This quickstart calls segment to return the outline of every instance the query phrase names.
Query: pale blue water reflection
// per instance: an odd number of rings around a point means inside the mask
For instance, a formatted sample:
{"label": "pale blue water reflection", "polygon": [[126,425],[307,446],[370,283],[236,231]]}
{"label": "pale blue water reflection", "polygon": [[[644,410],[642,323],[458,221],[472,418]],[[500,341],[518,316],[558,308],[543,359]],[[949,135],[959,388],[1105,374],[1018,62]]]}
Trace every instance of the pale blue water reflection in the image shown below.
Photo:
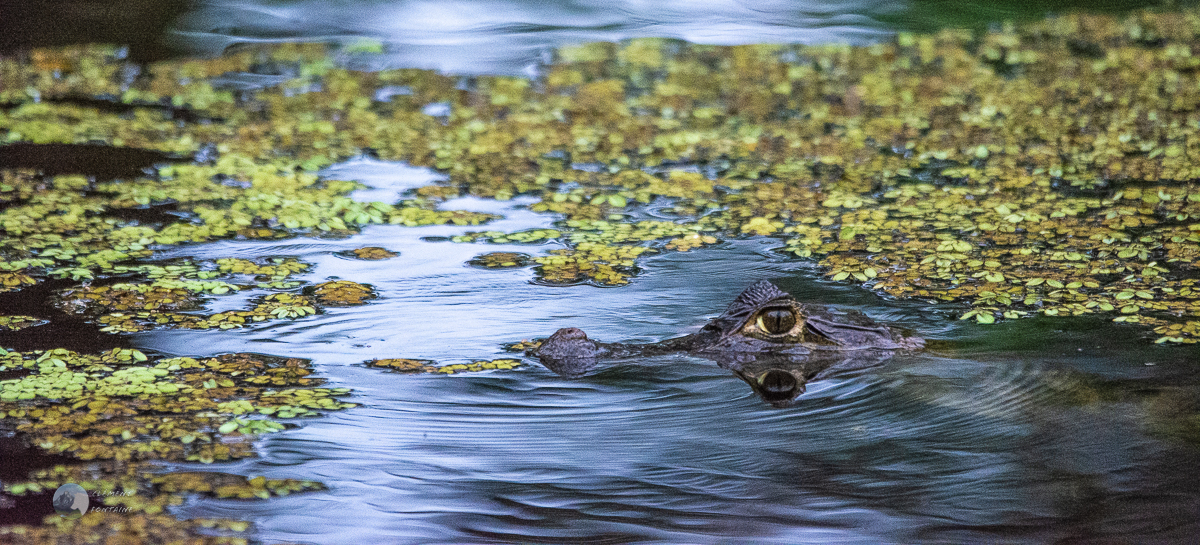
{"label": "pale blue water reflection", "polygon": [[521,74],[545,60],[555,46],[591,41],[615,41],[637,37],[668,37],[708,44],[864,42],[891,34],[876,18],[903,9],[904,3],[845,0],[830,2],[798,2],[775,0],[754,2],[685,0],[596,2],[578,1],[545,2],[524,0],[501,2],[455,1],[388,1],[328,2],[310,1],[213,1],[201,3],[178,22],[175,37],[180,45],[195,52],[217,54],[233,44],[300,40],[350,42],[366,36],[384,43],[388,54],[371,60],[378,67],[414,67],[473,74]]}
{"label": "pale blue water reflection", "polygon": [[360,68],[373,69],[405,67],[428,68],[459,74],[535,75],[557,47],[593,41],[617,41],[641,37],[679,38],[694,43],[728,45],[759,43],[868,43],[889,37],[898,30],[929,32],[948,27],[980,27],[1008,20],[1019,20],[1078,10],[1119,12],[1159,5],[1193,4],[1196,0],[1108,0],[1099,3],[1080,0],[1011,0],[982,2],[934,0],[837,0],[825,1],[753,0],[618,0],[614,1],[564,0],[550,2],[534,0],[342,0],[334,3],[317,0],[199,0],[174,24],[168,38],[174,46],[192,54],[215,55],[236,44],[304,41],[341,43],[366,51],[382,45],[382,54],[343,59]]}

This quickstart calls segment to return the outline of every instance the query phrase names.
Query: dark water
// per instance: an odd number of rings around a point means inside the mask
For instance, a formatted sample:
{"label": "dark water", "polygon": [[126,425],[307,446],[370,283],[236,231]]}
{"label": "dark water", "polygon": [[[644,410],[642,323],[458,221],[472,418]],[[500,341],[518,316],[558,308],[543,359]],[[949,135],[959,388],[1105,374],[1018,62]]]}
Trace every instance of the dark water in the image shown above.
{"label": "dark water", "polygon": [[[632,284],[622,288],[552,287],[531,283],[532,270],[486,271],[464,263],[487,250],[539,254],[557,246],[477,245],[422,240],[464,233],[470,228],[371,226],[354,238],[216,243],[183,247],[156,257],[294,256],[316,265],[304,280],[349,279],[374,285],[382,297],[363,307],[333,308],[318,316],[231,331],[159,331],[134,335],[131,342],[145,350],[192,356],[244,351],[310,358],[331,386],[354,388],[360,406],[263,438],[260,459],[195,468],[323,481],[330,491],[252,502],[195,499],[175,510],[182,517],[232,517],[256,521],[262,540],[323,543],[605,542],[756,543],[902,543],[1189,542],[1200,534],[1200,448],[1163,430],[1200,401],[1199,350],[1152,345],[1140,330],[1099,319],[1031,319],[984,327],[955,320],[961,310],[880,298],[858,288],[824,282],[810,263],[776,254],[777,239],[732,240],[707,249],[648,258]],[[1069,2],[952,3],[638,2],[214,2],[110,11],[80,8],[60,26],[93,30],[69,35],[37,29],[53,20],[28,3],[1,0],[0,47],[73,41],[122,41],[151,57],[171,51],[214,52],[247,41],[380,39],[386,46],[385,64],[479,73],[520,73],[561,43],[664,35],[708,43],[870,41],[900,29],[926,30],[947,24],[979,26],[995,20],[1088,6]],[[693,331],[759,278],[773,280],[801,300],[842,305],[948,343],[938,350],[896,357],[880,368],[810,384],[796,407],[770,408],[729,372],[706,360],[677,355],[616,364],[579,379],[563,379],[531,361],[518,370],[448,376],[405,376],[360,366],[367,359],[390,357],[430,358],[445,364],[510,356],[499,345],[575,326],[604,341],[656,341]],[[405,188],[427,184],[437,174],[397,164],[355,160],[329,170],[330,177],[359,180],[378,189],[358,194],[362,200],[395,201]],[[520,209],[522,203],[459,199],[444,207],[504,213],[488,230],[549,227],[553,218]],[[401,253],[399,258],[375,262],[343,259],[337,252],[376,245]],[[241,306],[234,296],[219,299],[220,308]],[[77,2],[71,6],[117,6],[106,2]],[[121,24],[80,23],[108,17]]]}
{"label": "dark water", "polygon": [[[1200,449],[1156,433],[1155,409],[1168,394],[1193,400],[1197,351],[1159,347],[1138,336],[1138,330],[1095,319],[1036,319],[983,327],[955,320],[956,312],[917,302],[884,300],[857,288],[824,282],[810,264],[776,254],[777,240],[731,240],[710,249],[651,257],[630,286],[620,288],[550,287],[531,283],[532,270],[487,271],[466,266],[464,261],[487,250],[538,253],[551,246],[481,245],[422,241],[422,237],[454,235],[469,228],[373,226],[351,239],[214,243],[176,251],[196,257],[293,255],[316,265],[306,279],[348,278],[375,285],[382,298],[364,307],[333,309],[317,317],[229,332],[170,331],[139,334],[134,341],[144,348],[189,355],[250,351],[313,358],[320,373],[356,391],[359,408],[304,422],[301,428],[265,437],[260,457],[221,468],[238,474],[317,479],[330,491],[251,503],[202,499],[179,508],[181,517],[249,517],[268,540],[355,544],[385,540],[416,543],[517,542],[829,542],[852,543],[969,542],[1042,543],[1061,539],[1181,542],[1198,533]],[[950,343],[939,350],[894,358],[881,368],[811,384],[796,406],[777,410],[760,401],[743,382],[707,360],[678,355],[620,363],[579,379],[564,379],[531,362],[518,370],[448,376],[398,375],[358,365],[371,358],[414,357],[453,363],[506,356],[499,345],[576,325],[601,340],[654,341],[693,331],[757,279],[772,279],[802,300],[841,305]],[[358,160],[336,167],[337,178],[356,178],[378,188],[357,197],[390,200],[400,189],[436,178],[434,173],[393,163]],[[548,226],[549,218],[519,209],[520,203],[463,199],[444,206],[505,213],[494,229],[509,230]],[[362,246],[382,246],[402,254],[391,261],[346,261],[334,253]]]}

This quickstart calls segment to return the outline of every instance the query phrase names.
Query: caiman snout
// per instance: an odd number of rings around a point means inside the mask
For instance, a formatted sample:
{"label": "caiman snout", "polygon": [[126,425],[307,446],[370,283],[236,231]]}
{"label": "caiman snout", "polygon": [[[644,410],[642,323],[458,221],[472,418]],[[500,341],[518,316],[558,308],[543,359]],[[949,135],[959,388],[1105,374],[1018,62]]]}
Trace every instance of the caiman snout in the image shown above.
{"label": "caiman snout", "polygon": [[569,376],[579,376],[590,370],[596,363],[597,357],[601,351],[597,343],[588,339],[586,333],[580,329],[570,327],[560,329],[542,343],[535,353],[546,367],[560,375]]}
{"label": "caiman snout", "polygon": [[771,369],[759,376],[760,393],[766,402],[773,402],[790,401],[804,392],[805,388],[792,374],[786,371],[777,369]]}
{"label": "caiman snout", "polygon": [[560,341],[577,340],[587,340],[588,338],[585,332],[578,328],[572,327],[561,328],[552,335],[551,339],[556,339]]}

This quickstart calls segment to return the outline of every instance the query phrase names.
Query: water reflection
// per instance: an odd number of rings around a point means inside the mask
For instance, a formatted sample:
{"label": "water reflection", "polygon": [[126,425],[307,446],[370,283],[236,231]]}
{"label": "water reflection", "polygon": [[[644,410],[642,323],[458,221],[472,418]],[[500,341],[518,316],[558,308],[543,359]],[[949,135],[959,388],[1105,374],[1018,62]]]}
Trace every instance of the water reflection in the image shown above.
{"label": "water reflection", "polygon": [[237,43],[312,41],[354,43],[364,37],[382,42],[386,54],[355,60],[368,69],[407,67],[426,68],[461,74],[536,75],[555,47],[593,41],[616,41],[639,37],[678,38],[696,43],[728,45],[758,43],[863,43],[880,40],[899,30],[930,32],[946,27],[978,28],[1004,20],[1020,20],[1080,9],[1122,11],[1171,2],[1135,0],[1109,0],[1101,4],[1079,0],[1040,0],[1017,2],[948,2],[941,0],[839,0],[826,2],[773,0],[665,0],[661,1],[627,0],[600,2],[585,0],[546,2],[535,0],[364,0],[328,2],[317,0],[208,0],[177,19],[170,37],[174,46],[194,53],[214,55]]}
{"label": "water reflection", "polygon": [[809,382],[843,375],[882,365],[896,354],[892,350],[863,350],[841,351],[816,351],[806,356],[770,355],[758,355],[727,358],[719,361],[720,366],[729,370],[748,384],[763,401],[777,408],[791,407],[800,395],[804,393]]}
{"label": "water reflection", "polygon": [[691,0],[595,2],[577,0],[551,3],[529,0],[494,2],[462,1],[393,1],[371,0],[332,3],[311,0],[284,2],[209,1],[179,20],[176,37],[180,44],[195,51],[216,54],[235,43],[300,40],[345,41],[367,35],[388,45],[379,66],[432,68],[455,73],[488,74],[527,74],[529,67],[545,61],[552,47],[589,41],[615,41],[636,37],[669,37],[710,44],[863,42],[881,37],[889,33],[873,18],[897,11],[898,4],[851,0],[831,2],[794,2],[777,0],[742,2],[729,0],[706,2]]}
{"label": "water reflection", "polygon": [[601,363],[612,364],[614,359],[636,365],[642,357],[690,351],[694,356],[712,360],[744,381],[767,403],[778,408],[790,407],[798,396],[804,393],[809,382],[879,366],[896,355],[896,350],[863,348],[846,350],[834,347],[783,345],[780,352],[729,351],[696,349],[697,338],[704,339],[705,331],[695,335],[671,339],[658,344],[635,345],[612,343],[600,343],[590,340],[579,328],[562,328],[544,341],[535,354],[541,364],[558,375],[570,378],[579,378],[594,373]]}

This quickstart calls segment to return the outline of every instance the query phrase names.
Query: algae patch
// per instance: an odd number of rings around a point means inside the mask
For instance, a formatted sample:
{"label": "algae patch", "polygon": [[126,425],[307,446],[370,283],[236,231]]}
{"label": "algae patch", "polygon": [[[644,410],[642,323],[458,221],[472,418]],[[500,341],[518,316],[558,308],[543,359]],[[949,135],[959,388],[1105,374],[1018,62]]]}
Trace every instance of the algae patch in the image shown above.
{"label": "algae patch", "polygon": [[352,250],[351,254],[359,259],[368,260],[382,260],[397,257],[399,254],[380,247],[365,247]]}
{"label": "algae patch", "polygon": [[[832,280],[861,283],[884,294],[961,303],[964,318],[984,323],[1023,316],[1104,313],[1153,328],[1160,342],[1196,342],[1200,308],[1194,286],[1200,254],[1197,60],[1200,20],[1194,11],[1113,17],[1077,14],[977,33],[951,30],[932,35],[901,34],[890,42],[864,46],[697,46],[659,38],[564,47],[536,81],[510,77],[461,78],[412,69],[362,72],[339,67],[325,46],[312,44],[246,48],[217,59],[156,63],[128,81],[125,62],[104,47],[55,49],[54,74],[35,63],[1,60],[0,99],[13,106],[0,113],[0,138],[9,142],[99,142],[197,156],[201,162],[157,168],[156,177],[102,181],[6,170],[0,188],[7,207],[1,212],[0,283],[12,290],[47,275],[86,279],[148,254],[157,245],[243,237],[347,234],[366,224],[480,223],[491,216],[435,209],[445,199],[465,195],[505,200],[522,194],[540,198],[529,209],[562,218],[557,228],[513,233],[483,231],[455,237],[458,242],[558,243],[560,248],[534,256],[540,283],[621,285],[637,275],[639,259],[659,252],[700,250],[727,238],[773,236],[790,255],[819,261]],[[316,169],[367,150],[381,158],[440,169],[449,180],[415,190],[399,203],[356,203],[346,196],[356,183],[317,178]],[[254,73],[267,66],[295,76],[277,85],[235,94],[219,87],[221,74]],[[104,211],[173,202],[181,221],[135,226]],[[122,115],[60,99],[104,96],[129,108]],[[221,124],[162,119],[160,100]],[[406,94],[380,94],[403,86]]]}
{"label": "algae patch", "polygon": [[313,296],[322,304],[332,306],[352,306],[365,304],[366,300],[377,298],[374,289],[369,286],[346,280],[337,280],[317,284],[313,289]]}
{"label": "algae patch", "polygon": [[57,349],[37,352],[6,351],[0,358],[0,371],[28,370],[22,378],[0,381],[0,418],[38,448],[78,458],[86,463],[33,472],[26,481],[4,483],[4,493],[17,496],[51,491],[64,482],[74,482],[104,496],[103,506],[117,508],[92,511],[77,520],[48,516],[46,527],[0,527],[0,534],[32,542],[63,540],[71,536],[86,541],[111,536],[152,541],[201,537],[204,528],[220,528],[233,533],[217,541],[246,542],[235,534],[247,531],[249,523],[225,520],[177,520],[163,510],[183,502],[186,493],[202,493],[224,498],[265,498],[324,488],[319,483],[289,479],[271,480],[216,473],[162,473],[153,461],[210,463],[254,456],[253,440],[258,435],[280,431],[287,425],[279,421],[356,406],[340,400],[350,390],[321,387],[323,379],[313,378],[309,361],[252,354],[229,354],[205,359],[181,358],[155,359],[135,349],[117,349],[97,354],[83,354]]}
{"label": "algae patch", "polygon": [[468,261],[469,265],[487,269],[499,269],[520,268],[529,264],[531,260],[530,256],[526,254],[511,252],[489,252],[477,256]]}
{"label": "algae patch", "polygon": [[464,372],[477,372],[491,370],[506,370],[513,369],[521,365],[521,361],[514,359],[503,359],[474,361],[468,364],[452,364],[440,366],[430,360],[426,360],[403,358],[386,358],[372,360],[365,362],[368,366],[381,368],[404,373],[431,373],[452,374]]}

